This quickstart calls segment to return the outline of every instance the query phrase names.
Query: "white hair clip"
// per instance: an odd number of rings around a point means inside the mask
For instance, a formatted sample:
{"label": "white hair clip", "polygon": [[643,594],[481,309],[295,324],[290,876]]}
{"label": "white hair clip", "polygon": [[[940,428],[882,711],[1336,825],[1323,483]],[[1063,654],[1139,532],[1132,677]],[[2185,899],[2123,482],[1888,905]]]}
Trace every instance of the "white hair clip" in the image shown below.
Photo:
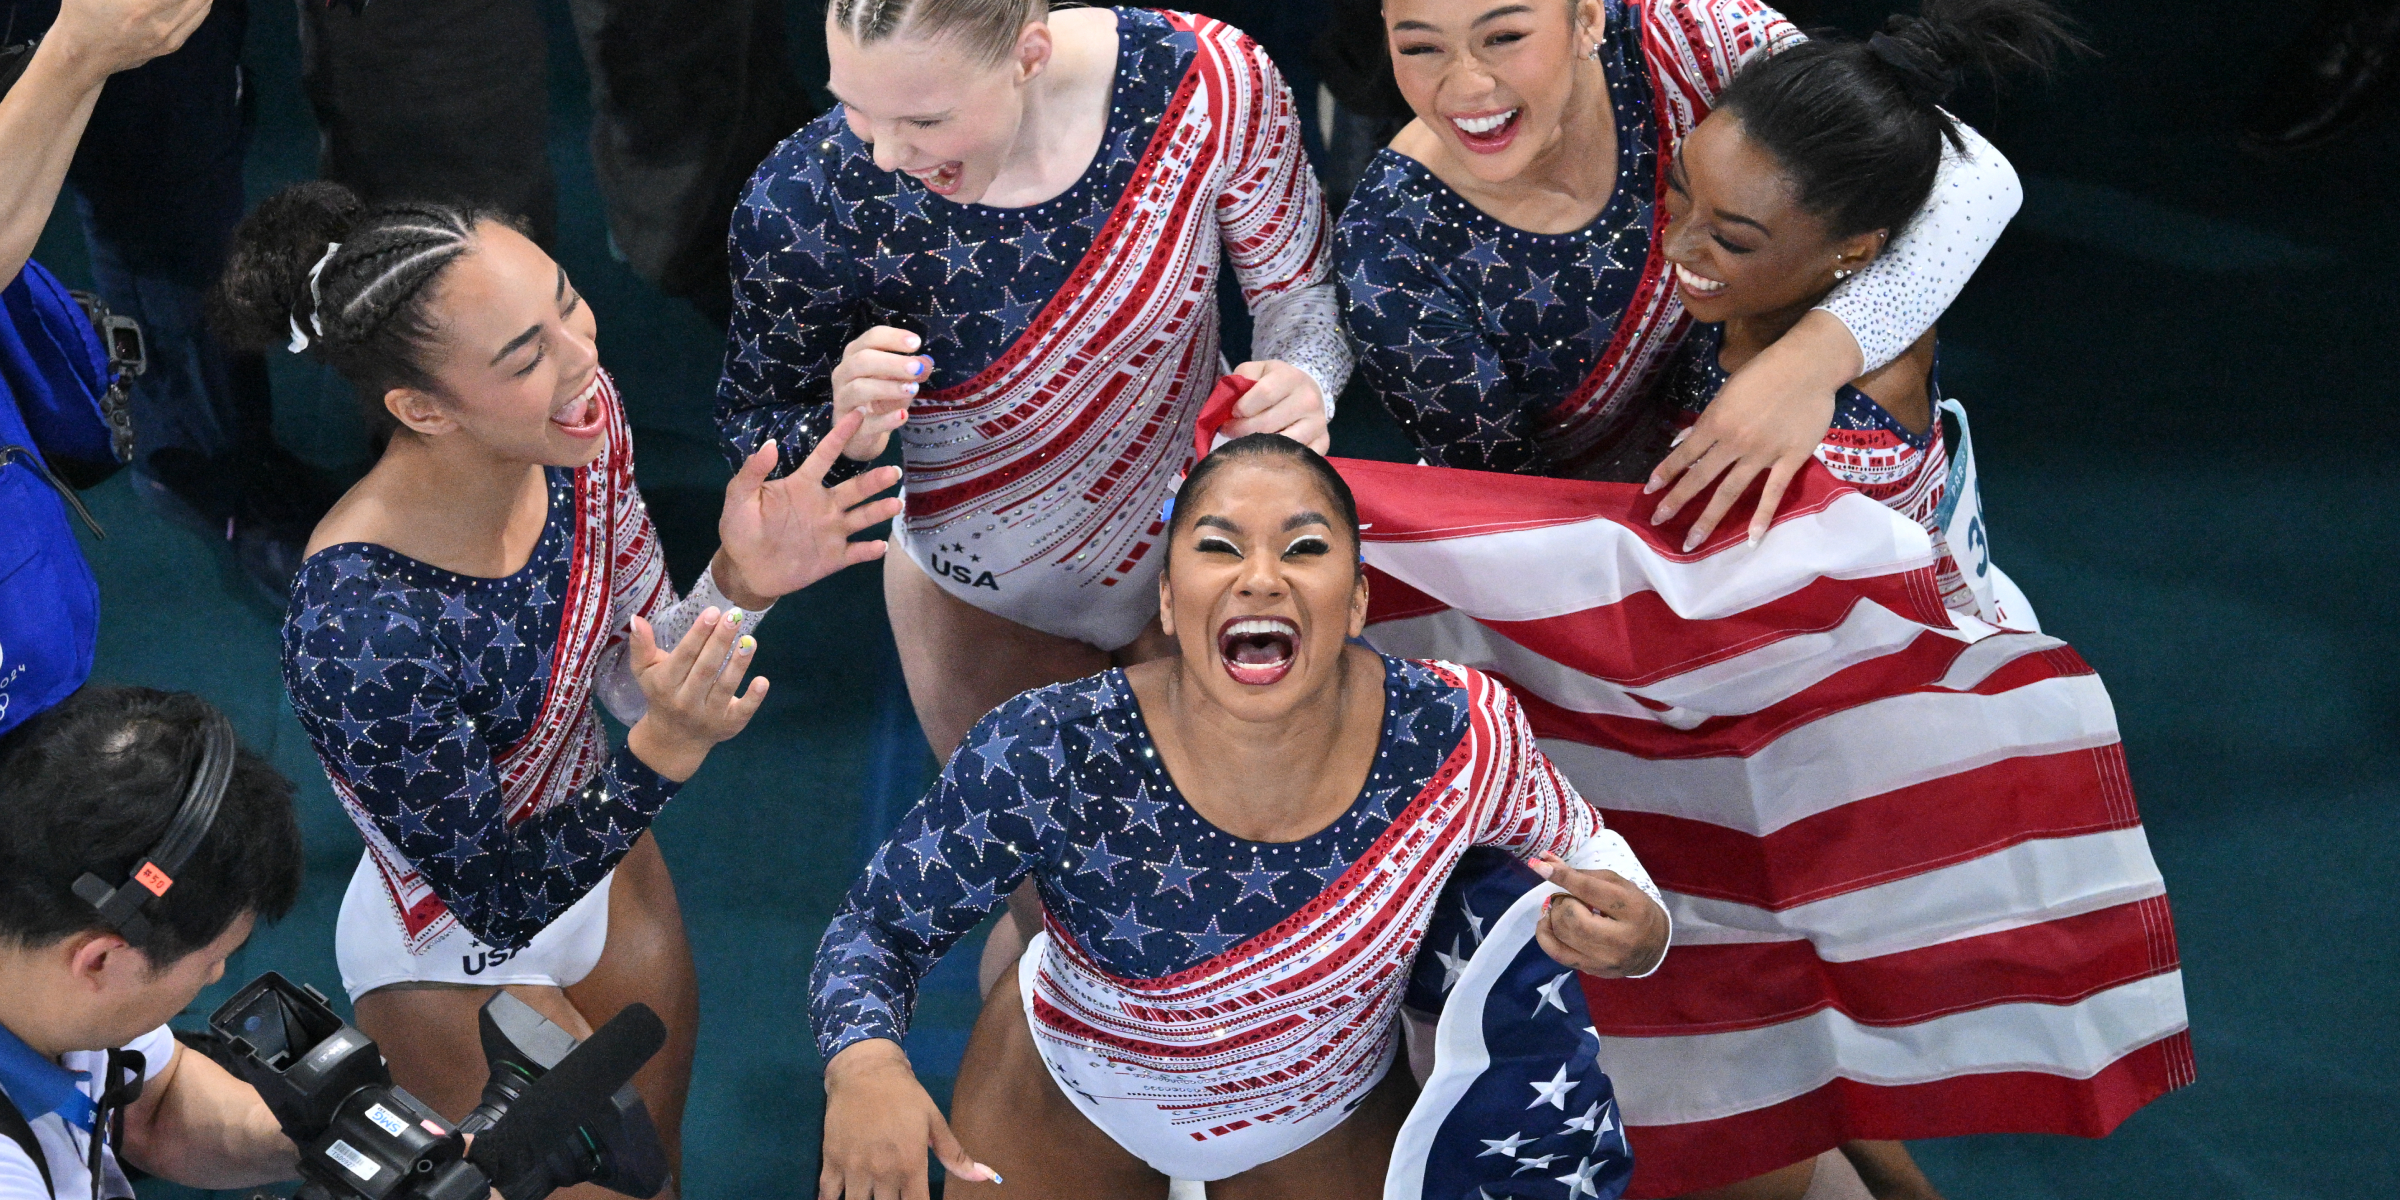
{"label": "white hair clip", "polygon": [[[308,278],[308,289],[312,310],[309,325],[319,339],[323,337],[319,283],[321,275],[343,244],[333,240],[311,269]],[[300,354],[312,343],[309,333],[303,330],[295,315],[290,316],[291,339],[287,347],[289,353]]]}

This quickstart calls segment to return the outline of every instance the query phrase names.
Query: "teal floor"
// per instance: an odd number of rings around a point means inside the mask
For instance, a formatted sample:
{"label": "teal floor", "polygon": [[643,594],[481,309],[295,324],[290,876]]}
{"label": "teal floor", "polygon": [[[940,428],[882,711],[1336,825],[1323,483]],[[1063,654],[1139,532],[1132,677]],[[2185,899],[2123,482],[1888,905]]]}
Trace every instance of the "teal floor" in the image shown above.
{"label": "teal floor", "polygon": [[[1918,1145],[1928,1173],[1957,1200],[2232,1196],[2255,1200],[2388,1194],[2400,1176],[2400,957],[2383,904],[2400,895],[2392,825],[2400,810],[2400,609],[2390,577],[2400,540],[2400,394],[2389,365],[2400,318],[2400,110],[2333,150],[2274,164],[2242,157],[2227,131],[2298,5],[2084,4],[2104,55],[2048,92],[1964,108],[2013,158],[2029,187],[2026,209],[1944,325],[1945,380],[1973,409],[1997,557],[2110,684],[2141,801],[2178,916],[2200,1082],[2149,1107],[2105,1141],[1997,1136]],[[721,750],[659,823],[698,955],[706,1017],[686,1131],[690,1196],[807,1195],[813,1180],[821,1090],[798,999],[820,925],[876,837],[927,779],[931,767],[899,689],[874,570],[853,570],[782,604],[762,631],[761,670],[780,685],[753,728]],[[328,791],[278,684],[275,608],[248,592],[217,547],[144,511],[120,477],[90,497],[111,538],[87,545],[105,597],[99,676],[204,693],[300,783],[311,875],[300,909],[254,939],[229,970],[235,980],[272,967],[337,991],[331,927],[359,843]],[[552,60],[564,260],[591,301],[639,432],[640,474],[681,575],[707,556],[724,470],[708,442],[719,339],[688,307],[660,299],[609,257],[582,137],[582,79],[570,52]],[[250,166],[254,196],[313,171],[315,137],[297,92],[291,8],[261,0],[250,41],[262,115]],[[330,469],[360,469],[358,431],[339,385],[278,355],[278,427],[289,444]],[[910,1047],[941,1093],[971,1019],[970,946],[936,975]],[[1344,453],[1384,456],[1398,445],[1367,405],[1353,405],[1336,432]],[[59,220],[40,254],[71,280],[84,274],[81,240]]]}

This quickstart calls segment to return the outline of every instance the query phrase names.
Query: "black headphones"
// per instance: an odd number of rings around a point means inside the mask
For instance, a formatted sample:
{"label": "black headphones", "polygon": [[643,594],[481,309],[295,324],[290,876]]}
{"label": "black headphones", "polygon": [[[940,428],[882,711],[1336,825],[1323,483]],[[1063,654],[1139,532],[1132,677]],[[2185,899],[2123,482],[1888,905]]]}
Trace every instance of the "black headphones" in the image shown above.
{"label": "black headphones", "polygon": [[133,943],[144,942],[151,932],[149,921],[138,911],[148,902],[163,897],[174,884],[174,874],[180,871],[212,825],[230,781],[239,743],[229,720],[212,707],[197,732],[183,798],[165,833],[125,881],[113,886],[88,870],[73,884],[74,893],[95,908],[101,921]]}

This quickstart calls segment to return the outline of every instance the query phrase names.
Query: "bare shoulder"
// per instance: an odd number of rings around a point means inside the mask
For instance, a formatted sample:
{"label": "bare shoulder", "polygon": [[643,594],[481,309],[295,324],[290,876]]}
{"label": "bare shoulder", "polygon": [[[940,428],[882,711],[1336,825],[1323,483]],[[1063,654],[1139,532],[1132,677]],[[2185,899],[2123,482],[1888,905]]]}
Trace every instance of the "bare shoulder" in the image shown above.
{"label": "bare shoulder", "polygon": [[1080,7],[1055,10],[1046,18],[1056,46],[1062,54],[1071,56],[1076,66],[1081,67],[1092,61],[1107,63],[1112,77],[1119,30],[1118,15],[1113,7]]}
{"label": "bare shoulder", "polygon": [[312,531],[303,556],[312,556],[328,546],[352,543],[387,544],[389,536],[385,519],[388,508],[381,500],[371,473],[343,494]]}
{"label": "bare shoulder", "polygon": [[1421,119],[1413,119],[1387,144],[1393,151],[1418,162],[1440,176],[1439,163],[1441,145],[1438,136],[1432,133]]}
{"label": "bare shoulder", "polygon": [[1935,357],[1936,333],[1929,328],[1907,351],[1886,365],[1858,378],[1851,385],[1882,407],[1914,434],[1923,432],[1931,423],[1930,379]]}

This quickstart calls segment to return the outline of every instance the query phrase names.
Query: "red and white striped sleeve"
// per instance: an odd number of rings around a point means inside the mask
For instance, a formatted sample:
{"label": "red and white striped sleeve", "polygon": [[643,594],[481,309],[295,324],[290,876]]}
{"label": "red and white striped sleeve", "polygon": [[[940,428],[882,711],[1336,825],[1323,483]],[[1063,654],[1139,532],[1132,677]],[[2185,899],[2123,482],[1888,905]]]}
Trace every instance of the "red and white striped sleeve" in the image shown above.
{"label": "red and white striped sleeve", "polygon": [[1198,19],[1200,51],[1212,116],[1219,123],[1221,154],[1216,209],[1226,254],[1253,315],[1252,360],[1289,362],[1316,379],[1330,413],[1333,400],[1349,377],[1353,356],[1341,331],[1332,268],[1332,230],[1322,189],[1303,148],[1301,116],[1287,82],[1260,45],[1230,26]]}
{"label": "red and white striped sleeve", "polygon": [[1541,750],[1520,701],[1494,677],[1473,669],[1456,668],[1470,700],[1468,737],[1476,740],[1473,786],[1482,793],[1474,844],[1504,849],[1528,859],[1546,851],[1565,859],[1603,828],[1598,811],[1582,797]]}

